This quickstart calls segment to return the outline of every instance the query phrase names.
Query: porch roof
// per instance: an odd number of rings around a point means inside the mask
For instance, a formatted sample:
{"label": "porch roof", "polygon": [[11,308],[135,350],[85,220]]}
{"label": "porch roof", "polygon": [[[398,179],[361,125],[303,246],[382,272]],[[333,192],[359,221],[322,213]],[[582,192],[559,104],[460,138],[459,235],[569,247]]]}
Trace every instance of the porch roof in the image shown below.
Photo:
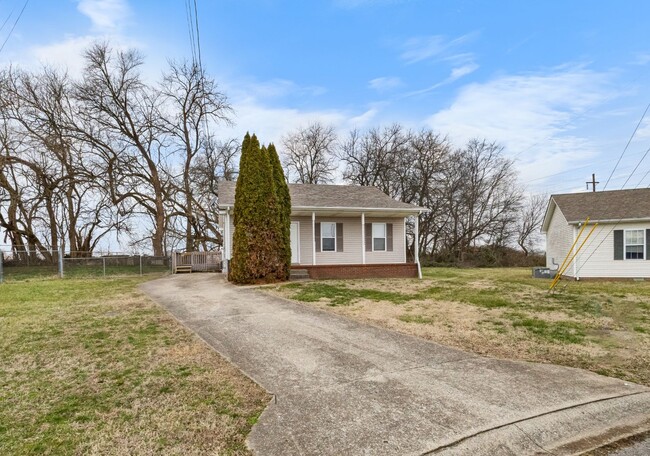
{"label": "porch roof", "polygon": [[[368,186],[343,185],[305,184],[288,184],[292,203],[292,215],[298,216],[303,215],[309,215],[313,212],[330,216],[350,216],[366,213],[378,216],[409,215],[429,211],[425,208],[394,200],[377,188]],[[219,209],[226,209],[234,206],[235,192],[235,182],[223,181],[219,183]]]}

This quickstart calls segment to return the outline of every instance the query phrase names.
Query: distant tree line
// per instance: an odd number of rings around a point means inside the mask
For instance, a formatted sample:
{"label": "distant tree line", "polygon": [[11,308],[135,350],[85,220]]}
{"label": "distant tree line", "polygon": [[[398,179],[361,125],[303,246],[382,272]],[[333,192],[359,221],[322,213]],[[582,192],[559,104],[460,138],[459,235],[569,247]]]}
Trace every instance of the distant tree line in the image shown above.
{"label": "distant tree line", "polygon": [[[134,247],[162,255],[176,249],[211,250],[222,243],[218,218],[218,180],[236,180],[241,147],[238,140],[216,140],[215,125],[229,124],[233,112],[226,97],[197,64],[171,61],[159,82],[150,83],[141,75],[142,57],[135,51],[112,50],[107,44],[97,44],[85,51],[85,70],[78,79],[48,68],[33,72],[9,68],[0,71],[0,228],[5,234],[0,244],[10,244],[16,252],[39,251],[44,256],[60,248],[83,255],[93,251],[109,236],[128,241]],[[545,196],[526,197],[512,162],[497,143],[477,138],[458,149],[444,136],[429,129],[411,131],[398,124],[353,131],[340,138],[334,127],[316,122],[284,135],[278,148],[281,162],[289,182],[314,183],[336,182],[376,186],[395,199],[431,209],[419,217],[420,255],[436,262],[462,262],[478,248],[516,248],[527,255],[536,245],[546,202]],[[413,220],[409,221],[409,252],[413,256]]]}
{"label": "distant tree line", "polygon": [[[292,182],[319,184],[335,181],[340,176],[345,183],[376,186],[392,198],[431,209],[419,217],[419,237],[420,255],[432,262],[450,263],[465,262],[468,255],[476,255],[477,249],[488,249],[487,255],[504,253],[513,247],[520,249],[524,256],[528,256],[537,244],[547,200],[545,195],[527,196],[520,185],[513,161],[503,154],[503,147],[496,143],[480,139],[472,139],[463,147],[454,147],[446,137],[429,129],[411,131],[398,124],[363,131],[353,130],[345,137],[338,138],[333,127],[315,123],[284,136],[284,165]],[[409,250],[412,256],[414,247],[413,224],[411,220],[410,227]],[[479,259],[475,262],[488,265],[494,258]]]}

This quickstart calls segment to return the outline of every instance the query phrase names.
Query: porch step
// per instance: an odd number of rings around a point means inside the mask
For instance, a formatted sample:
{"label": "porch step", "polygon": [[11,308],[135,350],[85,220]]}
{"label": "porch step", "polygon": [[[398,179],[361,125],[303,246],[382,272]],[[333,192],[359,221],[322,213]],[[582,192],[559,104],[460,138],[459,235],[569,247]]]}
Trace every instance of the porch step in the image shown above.
{"label": "porch step", "polygon": [[177,265],[175,268],[175,273],[183,272],[192,273],[192,265]]}
{"label": "porch step", "polygon": [[308,270],[304,269],[291,269],[290,272],[290,280],[303,280],[308,279],[310,278]]}

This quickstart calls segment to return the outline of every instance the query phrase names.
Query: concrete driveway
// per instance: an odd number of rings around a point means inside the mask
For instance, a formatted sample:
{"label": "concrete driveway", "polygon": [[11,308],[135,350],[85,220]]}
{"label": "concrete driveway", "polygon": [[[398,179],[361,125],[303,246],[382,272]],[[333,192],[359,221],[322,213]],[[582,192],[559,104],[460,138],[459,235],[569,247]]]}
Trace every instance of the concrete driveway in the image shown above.
{"label": "concrete driveway", "polygon": [[276,397],[249,434],[249,446],[259,455],[399,455],[458,454],[484,455],[575,454],[625,436],[650,429],[650,389],[573,368],[486,358],[380,328],[359,323],[297,303],[268,296],[251,288],[235,287],[225,282],[220,274],[175,275],[143,284],[141,289]]}

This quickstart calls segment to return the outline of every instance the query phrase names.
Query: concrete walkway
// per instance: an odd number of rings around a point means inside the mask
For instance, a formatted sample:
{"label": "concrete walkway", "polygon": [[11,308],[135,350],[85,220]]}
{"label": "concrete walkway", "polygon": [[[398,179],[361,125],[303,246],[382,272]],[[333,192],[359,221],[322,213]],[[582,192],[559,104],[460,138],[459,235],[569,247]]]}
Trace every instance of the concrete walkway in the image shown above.
{"label": "concrete walkway", "polygon": [[268,296],[250,288],[235,287],[225,282],[220,274],[193,274],[172,276],[143,284],[142,289],[275,397],[249,435],[249,445],[258,455],[399,455],[462,454],[481,455],[574,454],[650,428],[650,389],[644,387],[580,370],[549,365],[491,359],[467,353],[413,337],[359,323],[300,304]]}

